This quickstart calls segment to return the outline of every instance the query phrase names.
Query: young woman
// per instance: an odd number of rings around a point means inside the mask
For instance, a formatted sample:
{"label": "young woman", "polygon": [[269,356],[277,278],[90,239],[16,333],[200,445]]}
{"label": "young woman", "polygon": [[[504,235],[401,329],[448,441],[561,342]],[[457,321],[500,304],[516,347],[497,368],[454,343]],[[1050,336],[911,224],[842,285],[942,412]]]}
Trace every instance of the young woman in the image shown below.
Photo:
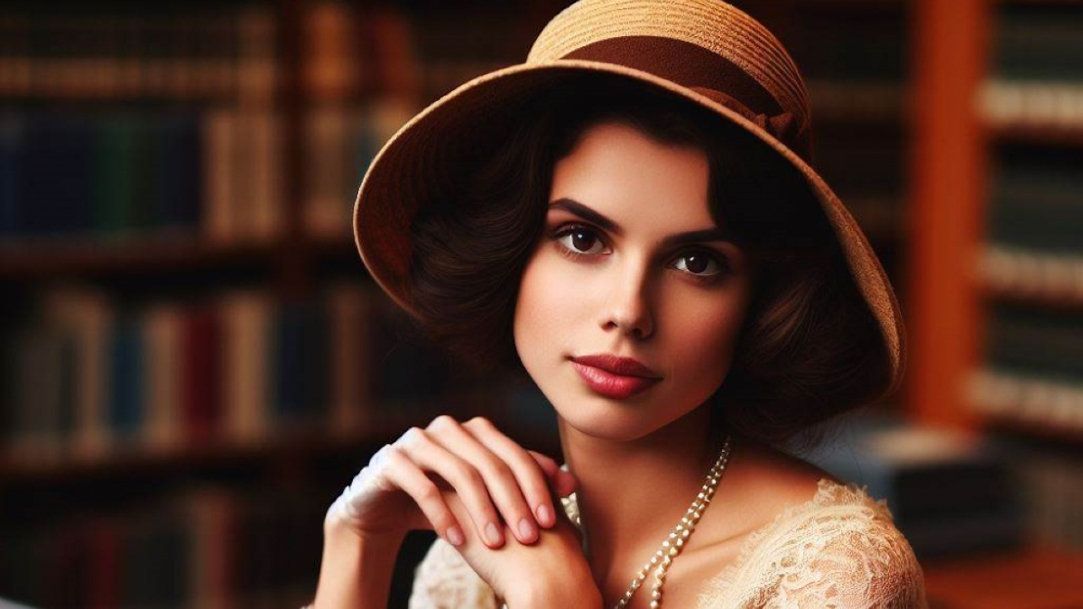
{"label": "young woman", "polygon": [[925,608],[922,570],[883,502],[778,449],[794,436],[816,442],[819,424],[895,389],[904,366],[904,341],[897,303],[881,267],[850,215],[811,167],[810,117],[801,77],[777,39],[745,14],[718,0],[582,0],[558,15],[539,36],[527,62],[474,79],[424,110],[388,142],[369,170],[358,194],[354,230],[362,257],[378,284],[435,338],[477,365],[530,377],[557,411],[564,463],[526,449],[484,419],[438,418],[380,450],[328,510],[316,609],[385,607],[395,555],[408,529],[431,528],[441,535],[416,573],[411,608],[566,607]]}

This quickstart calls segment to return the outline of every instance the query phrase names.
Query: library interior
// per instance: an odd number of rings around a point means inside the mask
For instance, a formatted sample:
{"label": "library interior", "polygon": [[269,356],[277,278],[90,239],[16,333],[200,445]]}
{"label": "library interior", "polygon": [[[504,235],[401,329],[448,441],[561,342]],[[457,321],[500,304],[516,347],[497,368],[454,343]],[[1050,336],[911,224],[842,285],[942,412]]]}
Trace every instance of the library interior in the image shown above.
{"label": "library interior", "polygon": [[[476,76],[523,61],[542,26],[572,2],[564,0],[243,0],[137,3],[65,1],[42,3],[18,1],[0,5],[0,287],[0,470],[0,607],[36,609],[298,607],[313,601],[328,506],[378,449],[439,414],[487,418],[523,446],[558,457],[557,415],[536,387],[479,382],[418,331],[376,285],[358,256],[351,221],[357,189],[380,147],[421,109]],[[910,354],[899,391],[832,422],[830,440],[799,456],[885,500],[922,566],[930,609],[1066,609],[1083,607],[1083,167],[1083,2],[1070,0],[729,0],[777,34],[806,79],[815,133],[815,165],[859,223],[890,279],[904,316]],[[416,567],[437,537],[431,530],[411,531],[395,560],[388,607],[407,608]]]}

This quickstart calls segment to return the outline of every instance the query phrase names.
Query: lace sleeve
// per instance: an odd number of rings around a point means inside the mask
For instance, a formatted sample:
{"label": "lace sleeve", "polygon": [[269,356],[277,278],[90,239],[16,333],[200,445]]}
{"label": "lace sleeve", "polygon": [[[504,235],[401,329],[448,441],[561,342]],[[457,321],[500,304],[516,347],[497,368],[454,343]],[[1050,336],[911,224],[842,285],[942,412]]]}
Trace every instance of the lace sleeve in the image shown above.
{"label": "lace sleeve", "polygon": [[908,541],[896,527],[884,500],[872,500],[863,490],[851,485],[839,485],[824,479],[813,501],[785,510],[769,525],[755,532],[741,549],[739,558],[710,583],[700,597],[698,609],[740,608],[748,609],[928,609],[925,593],[924,574]]}
{"label": "lace sleeve", "polygon": [[490,587],[473,570],[462,558],[458,551],[444,540],[438,538],[431,547],[417,568],[408,605],[408,609],[497,609],[495,595]]}
{"label": "lace sleeve", "polygon": [[874,521],[863,526],[840,526],[832,535],[808,538],[804,548],[812,553],[805,567],[797,569],[785,569],[786,559],[782,560],[783,574],[775,599],[766,606],[772,609],[822,608],[833,609],[926,609],[923,572],[908,542],[892,523]]}

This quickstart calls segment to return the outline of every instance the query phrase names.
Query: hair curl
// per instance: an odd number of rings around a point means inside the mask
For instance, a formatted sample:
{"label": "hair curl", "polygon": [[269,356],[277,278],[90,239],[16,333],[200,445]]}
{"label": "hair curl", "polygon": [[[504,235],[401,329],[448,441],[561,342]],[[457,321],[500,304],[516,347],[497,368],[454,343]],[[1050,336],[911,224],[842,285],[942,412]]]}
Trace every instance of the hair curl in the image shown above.
{"label": "hair curl", "polygon": [[480,372],[525,374],[513,342],[513,320],[520,279],[543,228],[555,161],[570,153],[581,135],[591,126],[604,121],[620,121],[661,142],[700,148],[710,161],[709,205],[716,223],[731,226],[753,268],[753,294],[728,375],[710,399],[713,423],[737,435],[775,445],[797,439],[806,449],[822,441],[827,428],[819,424],[876,399],[889,383],[890,364],[877,322],[858,291],[830,224],[798,171],[752,135],[689,100],[615,80],[602,87],[574,87],[575,95],[539,98],[529,120],[517,121],[497,147],[484,155],[456,192],[450,192],[413,221],[412,301],[424,320],[422,331]]}

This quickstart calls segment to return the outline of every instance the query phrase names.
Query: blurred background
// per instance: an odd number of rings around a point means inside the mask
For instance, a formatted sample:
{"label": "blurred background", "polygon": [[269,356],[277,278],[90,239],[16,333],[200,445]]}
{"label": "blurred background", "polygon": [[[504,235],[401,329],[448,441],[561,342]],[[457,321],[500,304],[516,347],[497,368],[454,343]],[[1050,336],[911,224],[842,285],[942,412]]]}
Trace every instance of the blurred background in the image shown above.
{"label": "blurred background", "polygon": [[[377,448],[440,413],[489,416],[526,447],[559,455],[553,414],[535,389],[482,386],[413,332],[368,276],[351,242],[350,213],[357,187],[375,151],[415,112],[473,76],[522,61],[538,32],[567,2],[265,0],[261,2],[5,2],[0,10],[0,489],[0,601],[52,608],[294,607],[310,601],[316,587],[325,509]],[[809,82],[815,126],[817,166],[860,222],[897,289],[909,329],[910,359],[905,388],[887,400],[837,422],[831,442],[803,456],[885,499],[923,564],[932,608],[1083,608],[1083,110],[1083,2],[1042,0],[745,0],[736,3],[779,35]],[[390,606],[405,608],[414,566],[435,537],[415,531],[399,555]]]}

